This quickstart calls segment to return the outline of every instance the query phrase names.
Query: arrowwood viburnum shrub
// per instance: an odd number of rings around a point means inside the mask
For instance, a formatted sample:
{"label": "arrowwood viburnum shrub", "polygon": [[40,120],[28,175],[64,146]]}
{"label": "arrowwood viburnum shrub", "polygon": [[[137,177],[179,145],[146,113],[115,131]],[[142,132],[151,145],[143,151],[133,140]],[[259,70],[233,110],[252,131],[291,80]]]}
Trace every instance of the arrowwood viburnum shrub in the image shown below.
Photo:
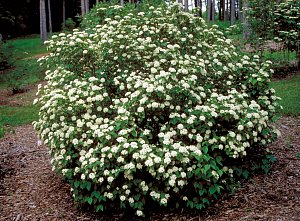
{"label": "arrowwood viburnum shrub", "polygon": [[[74,30],[72,34],[63,34],[55,35],[47,43],[50,54],[40,60],[50,69],[46,72],[47,84],[39,89],[40,98],[35,101],[41,105],[38,120],[34,125],[44,143],[49,147],[52,158],[53,169],[62,174],[70,183],[76,201],[91,204],[97,211],[109,208],[133,208],[138,216],[142,216],[145,207],[151,203],[166,206],[173,202],[193,208],[201,209],[209,204],[213,198],[217,198],[223,189],[228,189],[235,171],[229,166],[237,158],[246,157],[247,153],[259,146],[265,146],[277,136],[273,124],[278,106],[274,90],[269,87],[270,63],[260,63],[257,55],[251,58],[238,54],[235,48],[216,27],[208,28],[203,20],[181,10],[180,5],[173,3],[170,7],[150,8],[134,17],[129,12],[128,16],[107,18],[103,24],[85,31]],[[118,6],[110,6],[110,9],[123,10]]]}

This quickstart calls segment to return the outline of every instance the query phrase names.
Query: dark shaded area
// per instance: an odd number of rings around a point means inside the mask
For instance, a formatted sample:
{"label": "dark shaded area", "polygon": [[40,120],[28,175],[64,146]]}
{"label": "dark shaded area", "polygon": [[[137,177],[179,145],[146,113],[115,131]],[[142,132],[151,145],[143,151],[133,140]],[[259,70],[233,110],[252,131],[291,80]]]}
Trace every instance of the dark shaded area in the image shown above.
{"label": "dark shaded area", "polygon": [[[14,1],[0,1],[0,33],[4,40],[17,37],[25,36],[31,34],[39,34],[39,0],[16,0]],[[62,0],[50,0],[51,5],[52,19],[53,32],[57,32],[61,30],[62,25],[63,21],[63,7]],[[76,0],[65,0],[66,15],[66,19],[71,18],[78,23],[78,19],[77,15],[80,15],[80,1]],[[96,0],[90,0],[90,8],[95,4]],[[47,23],[48,21],[48,8],[47,10]]]}

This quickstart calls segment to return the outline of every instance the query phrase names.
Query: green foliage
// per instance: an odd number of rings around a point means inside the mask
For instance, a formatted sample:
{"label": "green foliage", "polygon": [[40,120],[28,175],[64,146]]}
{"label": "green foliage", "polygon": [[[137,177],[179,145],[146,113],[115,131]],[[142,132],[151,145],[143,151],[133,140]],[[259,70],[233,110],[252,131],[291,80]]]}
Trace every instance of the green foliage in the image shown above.
{"label": "green foliage", "polygon": [[25,86],[41,81],[44,77],[44,68],[40,67],[37,62],[37,58],[33,58],[36,55],[42,54],[46,52],[45,46],[41,46],[39,38],[27,38],[23,39],[18,39],[6,42],[7,47],[9,47],[11,53],[10,54],[11,59],[14,59],[13,67],[8,71],[3,72],[0,76],[0,88],[8,88],[12,90],[17,92],[22,91]]}
{"label": "green foliage", "polygon": [[0,71],[2,71],[11,67],[12,67],[13,63],[14,63],[14,59],[12,57],[12,51],[10,46],[8,45],[10,44],[4,44],[4,43],[0,38]]}
{"label": "green foliage", "polygon": [[109,1],[98,4],[90,10],[90,12],[86,15],[84,17],[81,23],[81,27],[84,28],[91,28],[104,24],[106,18],[115,18],[113,17],[118,16],[122,17],[126,16],[130,13],[134,16],[139,16],[137,15],[139,12],[146,11],[147,7],[151,6],[158,7],[162,5],[165,5],[165,1],[161,0],[143,0],[143,4],[125,4],[122,8],[118,8],[120,9],[109,7],[119,4],[119,1]]}
{"label": "green foliage", "polygon": [[279,103],[283,108],[281,112],[285,115],[298,116],[300,116],[300,91],[299,87],[300,83],[300,76],[298,75],[288,79],[282,80],[278,80],[271,83],[272,87],[276,90],[276,95],[282,98],[279,102]]}
{"label": "green foliage", "polygon": [[51,53],[40,61],[49,68],[46,73],[47,84],[38,91],[40,96],[35,102],[40,103],[39,119],[34,125],[44,143],[49,146],[52,158],[53,168],[70,183],[76,201],[89,205],[97,211],[110,209],[133,209],[138,216],[143,216],[145,208],[155,206],[185,206],[197,209],[205,208],[225,191],[232,190],[235,184],[234,180],[248,155],[259,153],[278,136],[273,123],[277,118],[278,105],[274,90],[270,86],[270,62],[261,62],[258,56],[249,57],[241,55],[238,51],[216,26],[208,27],[204,20],[181,10],[181,5],[171,3],[170,7],[154,7],[146,4],[141,12],[119,6],[98,6],[95,11],[104,16],[95,21],[87,18],[84,31],[76,30],[71,34],[62,33],[54,36],[46,43]]}
{"label": "green foliage", "polygon": [[41,40],[40,42],[39,36],[30,36],[26,38],[21,38],[13,40],[9,40],[8,43],[10,46],[12,50],[13,55],[15,58],[16,59],[23,59],[32,57],[36,55],[46,53],[46,47],[43,45],[41,45]]}
{"label": "green foliage", "polygon": [[0,138],[4,137],[5,131],[4,132],[4,127],[0,122]]}
{"label": "green foliage", "polygon": [[74,19],[71,18],[67,18],[64,25],[63,23],[62,26],[62,31],[69,32],[76,28],[76,22],[72,20]]}
{"label": "green foliage", "polygon": [[37,59],[27,59],[25,60],[17,60],[15,63],[15,68],[3,73],[0,77],[0,88],[6,88],[10,89],[14,92],[12,93],[17,93],[24,90],[25,87],[32,84],[36,83],[40,81],[44,78],[44,68],[40,67],[37,63]]}
{"label": "green foliage", "polygon": [[273,15],[275,0],[252,0],[250,1],[246,1],[248,2],[248,6],[245,10],[247,19],[250,26],[251,32],[251,41],[263,41],[271,39],[273,39],[274,21]]}
{"label": "green foliage", "polygon": [[296,0],[286,0],[281,3],[277,5],[275,5],[274,16],[274,24],[275,34],[277,35],[276,40],[283,43],[287,49],[292,50],[298,50],[300,55],[299,47],[300,31],[300,1]]}
{"label": "green foliage", "polygon": [[[283,51],[287,50],[292,51],[296,51],[297,55],[298,63],[299,66],[300,58],[299,42],[300,36],[300,2],[297,0],[285,0],[277,4],[277,2],[273,0],[272,1],[266,0],[254,0],[249,2],[249,7],[247,13],[248,21],[251,27],[251,44],[255,46],[256,49],[260,48],[261,51],[266,44],[266,40],[276,41],[281,44]],[[285,59],[280,61],[275,68],[281,71],[283,66],[291,67],[291,60],[287,61]]]}

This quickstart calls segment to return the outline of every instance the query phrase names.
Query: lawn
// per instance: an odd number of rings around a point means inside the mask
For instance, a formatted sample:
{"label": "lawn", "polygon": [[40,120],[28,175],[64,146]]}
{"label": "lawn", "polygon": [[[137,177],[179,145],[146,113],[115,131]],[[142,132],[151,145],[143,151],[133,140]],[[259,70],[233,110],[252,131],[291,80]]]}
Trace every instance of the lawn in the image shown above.
{"label": "lawn", "polygon": [[276,91],[276,95],[282,98],[283,99],[279,102],[283,107],[282,114],[286,115],[295,116],[300,116],[300,76],[296,75],[288,79],[281,80],[277,80],[272,82],[272,86]]}
{"label": "lawn", "polygon": [[[2,95],[11,93],[18,90],[25,90],[23,91],[34,90],[34,85],[44,79],[44,71],[37,62],[38,57],[43,55],[47,52],[45,46],[42,46],[39,38],[30,36],[32,37],[21,39],[16,39],[8,41],[6,47],[11,55],[13,60],[13,67],[11,69],[3,71],[0,76],[0,90],[2,91]],[[37,120],[38,114],[38,107],[31,104],[34,98],[30,92],[22,94],[17,94],[10,97],[0,97],[0,100],[15,100],[16,105],[11,106],[7,105],[0,105],[0,138],[1,136],[1,125],[14,126],[31,123],[32,121]],[[30,98],[23,97],[30,95]]]}
{"label": "lawn", "polygon": [[0,125],[5,125],[16,126],[24,124],[28,124],[36,120],[37,120],[39,108],[37,106],[29,105],[27,106],[0,106]]}
{"label": "lawn", "polygon": [[34,37],[33,35],[33,37],[21,39],[17,39],[8,41],[8,43],[11,48],[14,55],[15,59],[19,59],[28,58],[39,54],[43,54],[46,53],[46,47],[41,44],[41,40],[37,37]]}

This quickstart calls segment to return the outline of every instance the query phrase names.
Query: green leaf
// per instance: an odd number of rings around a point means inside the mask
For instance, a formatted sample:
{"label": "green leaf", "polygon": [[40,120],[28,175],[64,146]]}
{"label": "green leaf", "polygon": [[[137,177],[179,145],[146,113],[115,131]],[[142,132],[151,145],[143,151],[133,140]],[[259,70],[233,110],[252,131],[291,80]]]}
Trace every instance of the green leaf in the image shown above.
{"label": "green leaf", "polygon": [[86,182],[86,187],[89,191],[91,188],[91,182]]}
{"label": "green leaf", "polygon": [[208,204],[209,204],[209,200],[207,198],[203,198],[202,201],[205,205],[205,203]]}
{"label": "green leaf", "polygon": [[89,204],[91,205],[93,201],[94,200],[90,197],[89,197],[86,199]]}
{"label": "green leaf", "polygon": [[199,192],[199,196],[203,196],[206,192],[206,189],[202,189],[200,190],[199,190],[198,194]]}
{"label": "green leaf", "polygon": [[204,174],[207,174],[207,172],[210,168],[210,165],[208,164],[204,166],[203,171]]}
{"label": "green leaf", "polygon": [[135,137],[137,137],[137,132],[134,128],[132,131],[132,135]]}
{"label": "green leaf", "polygon": [[103,209],[103,205],[98,205],[96,209],[96,212],[100,211],[99,210],[103,211],[104,207]]}
{"label": "green leaf", "polygon": [[80,188],[83,189],[86,187],[86,181],[82,181],[80,185]]}
{"label": "green leaf", "polygon": [[94,196],[98,199],[99,199],[101,194],[100,193],[99,191],[94,191],[92,194],[92,196]]}
{"label": "green leaf", "polygon": [[74,184],[74,185],[77,189],[80,185],[80,181],[75,181]]}
{"label": "green leaf", "polygon": [[209,192],[212,196],[216,191],[216,190],[215,186],[212,186],[209,188]]}
{"label": "green leaf", "polygon": [[248,170],[243,170],[242,174],[245,179],[247,179],[249,177],[249,173]]}

